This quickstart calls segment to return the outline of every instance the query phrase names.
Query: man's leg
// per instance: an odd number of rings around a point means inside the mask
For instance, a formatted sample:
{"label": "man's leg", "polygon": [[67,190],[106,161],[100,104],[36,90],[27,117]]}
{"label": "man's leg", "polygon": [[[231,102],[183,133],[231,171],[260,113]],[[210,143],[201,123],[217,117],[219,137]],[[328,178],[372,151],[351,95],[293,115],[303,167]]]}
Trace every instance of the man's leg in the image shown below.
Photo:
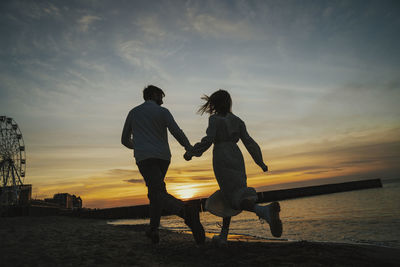
{"label": "man's leg", "polygon": [[158,169],[154,160],[152,159],[147,159],[136,163],[139,169],[139,170],[145,181],[146,185],[148,189],[149,209],[150,225],[150,229],[146,230],[146,236],[150,238],[154,244],[159,243],[159,237],[158,228],[159,226],[162,207],[162,204],[160,200],[160,192],[162,189],[162,185],[160,184],[161,178],[161,173]]}
{"label": "man's leg", "polygon": [[[168,214],[174,214],[179,216],[184,219],[185,223],[192,231],[193,236],[197,244],[203,244],[205,241],[205,234],[204,229],[200,221],[199,216],[199,211],[196,206],[190,206],[186,205],[180,200],[171,195],[165,190],[164,190],[163,199],[163,206],[164,210],[168,212]],[[169,164],[170,163],[163,160],[159,160],[161,168],[162,176],[165,177]],[[165,182],[164,184],[164,189],[165,189]]]}
{"label": "man's leg", "polygon": [[143,177],[146,183],[148,190],[148,196],[150,204],[150,210],[149,208],[150,218],[150,228],[153,230],[157,230],[159,226],[160,222],[161,214],[164,207],[171,206],[177,210],[182,210],[183,206],[183,203],[169,195],[166,190],[164,179],[167,170],[170,162],[166,161],[157,159],[147,159],[137,163],[139,170]]}
{"label": "man's leg", "polygon": [[193,207],[186,207],[183,202],[169,194],[166,190],[164,179],[169,165],[169,161],[158,159],[147,159],[137,163],[140,172],[144,178],[145,181],[148,188],[148,197],[150,201],[150,226],[152,231],[157,231],[159,226],[162,210],[164,210],[168,213],[177,215],[183,218],[186,224],[191,228],[194,237],[197,243],[204,243],[205,237],[204,230],[199,220],[198,211]]}
{"label": "man's leg", "polygon": [[172,195],[167,192],[164,180],[170,163],[169,161],[158,159],[159,164],[161,173],[163,178],[162,179],[162,189],[161,193],[162,197],[162,210],[163,210],[168,214],[173,214],[178,216],[182,218],[184,218],[184,202],[176,198]]}

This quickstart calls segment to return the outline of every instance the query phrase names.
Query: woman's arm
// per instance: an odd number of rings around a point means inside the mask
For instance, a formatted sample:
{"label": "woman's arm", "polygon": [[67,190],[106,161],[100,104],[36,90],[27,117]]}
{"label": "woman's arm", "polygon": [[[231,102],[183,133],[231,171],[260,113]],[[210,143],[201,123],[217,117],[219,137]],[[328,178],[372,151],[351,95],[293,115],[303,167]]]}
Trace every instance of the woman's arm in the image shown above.
{"label": "woman's arm", "polygon": [[257,165],[258,165],[262,168],[264,172],[269,170],[266,164],[264,163],[260,147],[259,146],[251,137],[248,133],[245,125],[244,122],[241,122],[240,127],[240,137],[243,143]]}
{"label": "woman's arm", "polygon": [[210,115],[208,127],[206,131],[206,136],[202,138],[200,142],[196,143],[191,150],[187,152],[184,156],[186,160],[190,160],[192,156],[200,157],[212,144],[214,141],[216,132],[216,128],[215,117]]}

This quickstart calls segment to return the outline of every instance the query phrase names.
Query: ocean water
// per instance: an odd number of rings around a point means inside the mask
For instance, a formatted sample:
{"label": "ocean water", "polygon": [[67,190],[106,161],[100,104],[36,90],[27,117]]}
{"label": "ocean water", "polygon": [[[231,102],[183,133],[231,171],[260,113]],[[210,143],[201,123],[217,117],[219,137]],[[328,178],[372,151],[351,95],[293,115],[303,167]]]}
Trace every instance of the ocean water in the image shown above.
{"label": "ocean water", "polygon": [[[278,239],[289,240],[323,241],[347,243],[358,243],[400,248],[400,180],[385,181],[382,188],[369,189],[309,197],[280,201],[281,209],[281,219],[283,223],[283,236]],[[270,239],[275,239],[270,233],[268,223],[262,223],[254,213],[244,212],[232,218],[229,233],[248,235]],[[207,232],[219,232],[222,219],[207,212],[201,212],[200,219]],[[162,228],[179,231],[188,229],[181,218],[174,216],[162,217],[161,224]],[[115,224],[139,224],[148,223],[148,218],[138,220],[122,220],[109,222]]]}

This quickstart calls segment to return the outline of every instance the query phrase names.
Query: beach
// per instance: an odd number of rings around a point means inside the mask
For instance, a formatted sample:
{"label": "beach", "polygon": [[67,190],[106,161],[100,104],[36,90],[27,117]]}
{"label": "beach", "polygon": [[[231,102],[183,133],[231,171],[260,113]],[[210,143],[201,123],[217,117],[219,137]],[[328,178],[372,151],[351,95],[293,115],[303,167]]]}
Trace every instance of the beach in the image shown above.
{"label": "beach", "polygon": [[0,218],[0,261],[2,266],[397,266],[400,261],[400,249],[391,248],[368,245],[359,245],[324,242],[290,241],[274,241],[241,236],[234,236],[229,240],[227,248],[215,248],[208,237],[205,245],[200,246],[196,245],[191,235],[185,232],[176,232],[165,230],[160,231],[161,241],[159,245],[152,245],[144,235],[145,225],[121,225],[117,226],[108,224],[106,220],[101,220],[56,216],[52,217],[22,217]]}

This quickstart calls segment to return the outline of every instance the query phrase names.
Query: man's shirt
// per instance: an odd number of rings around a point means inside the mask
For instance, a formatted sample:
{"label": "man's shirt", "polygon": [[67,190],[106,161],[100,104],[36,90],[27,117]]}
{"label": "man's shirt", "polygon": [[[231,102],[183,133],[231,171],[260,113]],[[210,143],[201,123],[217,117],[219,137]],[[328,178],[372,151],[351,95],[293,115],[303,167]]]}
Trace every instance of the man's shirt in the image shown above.
{"label": "man's shirt", "polygon": [[149,100],[134,108],[129,112],[125,122],[122,134],[121,141],[123,145],[134,150],[134,156],[137,162],[150,158],[157,158],[166,160],[170,160],[171,154],[168,142],[167,128],[178,142],[187,150],[191,147],[189,141],[183,132],[178,126],[169,110],[160,106],[152,100]]}

